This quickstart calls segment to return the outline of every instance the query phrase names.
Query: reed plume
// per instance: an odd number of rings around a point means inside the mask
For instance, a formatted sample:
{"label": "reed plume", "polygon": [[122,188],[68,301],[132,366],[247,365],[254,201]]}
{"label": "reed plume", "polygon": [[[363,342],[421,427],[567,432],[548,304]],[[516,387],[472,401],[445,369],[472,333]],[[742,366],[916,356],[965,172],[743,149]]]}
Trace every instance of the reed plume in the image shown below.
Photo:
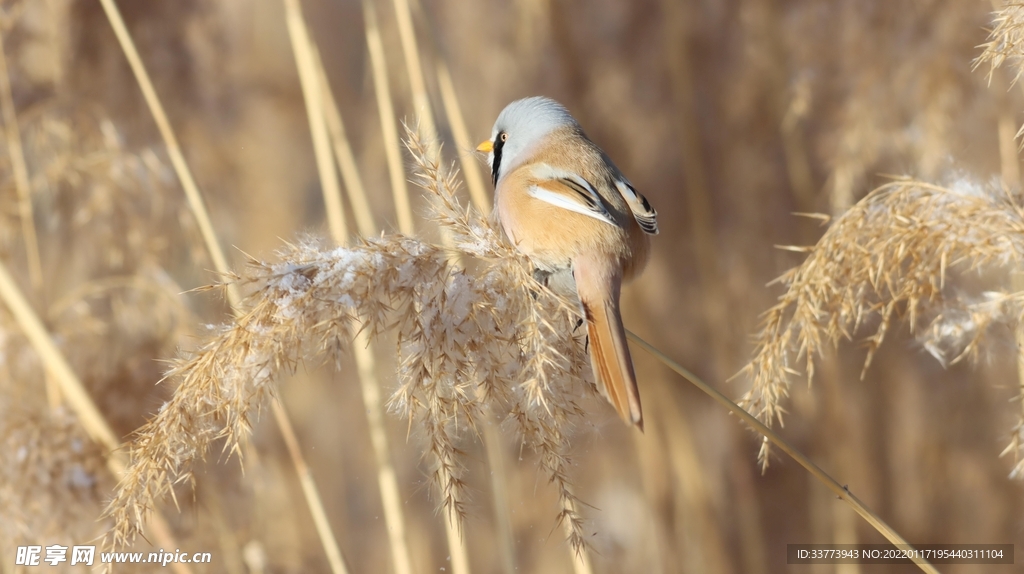
{"label": "reed plume", "polygon": [[194,480],[190,470],[216,440],[224,439],[224,451],[241,455],[240,443],[251,431],[255,415],[273,392],[279,376],[294,369],[298,363],[331,359],[350,342],[353,328],[367,329],[373,336],[389,330],[397,333],[398,385],[388,402],[392,411],[410,420],[426,437],[431,476],[444,508],[452,517],[463,517],[467,498],[459,445],[484,417],[503,417],[540,454],[540,464],[560,494],[558,519],[570,525],[570,543],[579,550],[584,546],[582,523],[570,485],[568,443],[573,424],[583,413],[577,400],[594,390],[584,379],[586,359],[581,338],[572,334],[577,317],[575,307],[534,280],[529,262],[502,239],[493,224],[456,199],[456,171],[442,168],[414,134],[407,145],[416,161],[416,178],[430,199],[433,217],[454,236],[454,251],[474,261],[464,266],[454,263],[452,251],[415,238],[398,235],[364,238],[354,247],[331,247],[311,238],[283,248],[273,263],[250,258],[246,269],[231,280],[245,290],[244,313],[235,322],[215,328],[205,343],[179,360],[167,375],[178,384],[172,397],[136,435],[131,446],[131,462],[107,512],[115,521],[111,541],[117,545],[130,544],[141,528],[147,509],[172,491],[175,484]]}
{"label": "reed plume", "polygon": [[1020,79],[1024,71],[1024,2],[1006,2],[1003,6],[996,10],[993,15],[994,26],[991,31],[987,42],[983,44],[983,52],[974,62],[975,69],[986,63],[990,66],[988,76],[990,81],[996,69],[1007,63],[1013,68],[1014,82]]}
{"label": "reed plume", "polygon": [[[852,341],[864,330],[873,330],[863,341],[867,351],[860,377],[864,378],[876,352],[896,321],[904,320],[926,350],[946,365],[977,354],[987,329],[994,324],[1016,324],[1021,314],[1020,295],[1010,291],[1007,273],[989,290],[977,296],[956,289],[946,277],[951,274],[1014,268],[1024,254],[1024,207],[1020,196],[992,186],[983,186],[961,179],[947,188],[908,179],[893,182],[876,189],[835,220],[813,248],[792,248],[809,253],[805,261],[773,281],[783,285],[786,291],[764,315],[763,327],[756,337],[754,359],[743,369],[754,381],[741,404],[766,424],[783,418],[782,402],[801,363],[808,379],[813,378],[816,358],[843,340]],[[758,457],[764,469],[768,465],[768,442],[764,443]],[[1020,426],[1011,444],[1020,461]]]}

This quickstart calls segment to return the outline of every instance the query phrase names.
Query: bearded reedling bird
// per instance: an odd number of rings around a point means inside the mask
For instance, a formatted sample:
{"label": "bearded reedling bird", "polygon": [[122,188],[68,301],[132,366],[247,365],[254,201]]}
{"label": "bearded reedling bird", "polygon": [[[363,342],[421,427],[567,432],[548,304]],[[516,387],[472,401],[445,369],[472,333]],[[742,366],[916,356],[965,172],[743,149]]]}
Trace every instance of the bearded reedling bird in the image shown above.
{"label": "bearded reedling bird", "polygon": [[650,235],[658,234],[655,209],[633,187],[602,150],[587,137],[578,123],[561,104],[545,97],[532,97],[511,102],[499,115],[492,130],[491,139],[480,144],[476,150],[487,153],[495,189],[495,214],[509,240],[537,266],[537,276],[554,279],[571,273],[587,324],[591,362],[598,388],[626,423],[643,428],[642,410],[634,370],[619,309],[621,283],[639,274],[648,260]]}

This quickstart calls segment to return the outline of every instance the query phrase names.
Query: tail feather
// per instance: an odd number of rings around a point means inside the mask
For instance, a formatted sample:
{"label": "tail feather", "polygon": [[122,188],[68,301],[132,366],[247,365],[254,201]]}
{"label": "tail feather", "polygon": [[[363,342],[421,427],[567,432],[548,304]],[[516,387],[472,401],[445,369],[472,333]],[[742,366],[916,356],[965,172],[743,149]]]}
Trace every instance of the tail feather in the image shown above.
{"label": "tail feather", "polygon": [[640,399],[636,379],[624,329],[618,307],[618,292],[599,301],[582,300],[588,331],[591,362],[599,390],[616,409],[623,420],[628,424],[636,425],[643,431],[643,421]]}

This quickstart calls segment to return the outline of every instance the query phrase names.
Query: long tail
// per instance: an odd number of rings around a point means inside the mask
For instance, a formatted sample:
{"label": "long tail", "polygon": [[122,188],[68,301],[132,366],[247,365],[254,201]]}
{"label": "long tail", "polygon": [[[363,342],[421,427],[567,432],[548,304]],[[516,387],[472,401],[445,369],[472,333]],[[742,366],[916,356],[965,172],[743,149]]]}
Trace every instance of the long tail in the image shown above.
{"label": "long tail", "polygon": [[628,424],[635,425],[643,431],[643,422],[640,398],[634,370],[619,309],[619,296],[621,280],[616,274],[592,273],[593,269],[584,264],[574,267],[577,285],[587,324],[591,362],[599,390],[602,394],[616,409],[623,420]]}

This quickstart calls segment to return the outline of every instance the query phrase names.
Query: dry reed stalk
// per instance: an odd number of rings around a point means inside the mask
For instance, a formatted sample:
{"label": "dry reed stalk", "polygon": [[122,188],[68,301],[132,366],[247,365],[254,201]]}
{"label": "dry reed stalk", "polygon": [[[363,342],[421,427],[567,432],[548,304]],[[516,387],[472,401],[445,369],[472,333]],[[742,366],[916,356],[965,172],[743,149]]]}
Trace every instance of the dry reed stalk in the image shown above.
{"label": "dry reed stalk", "polygon": [[[413,99],[422,132],[426,134],[427,145],[432,153],[440,149],[431,106],[427,95],[409,7],[407,3],[396,0],[395,6]],[[366,13],[366,31],[374,73],[388,162],[393,174],[402,158],[396,131],[392,135],[387,132],[395,130],[394,117],[387,80],[385,58],[375,13],[371,2],[363,2]],[[461,523],[461,512],[449,512],[445,520],[445,532],[453,569],[456,574],[465,574],[469,572],[467,551],[463,539],[457,531],[457,523]],[[401,187],[395,184],[396,180],[392,174],[392,189],[401,232],[408,235],[413,234],[413,226],[408,189],[403,180]],[[447,246],[449,239],[446,229],[442,228],[441,233]],[[456,509],[456,505],[445,506],[450,509]]]}
{"label": "dry reed stalk", "polygon": [[303,456],[300,445],[282,401],[278,399],[271,401],[275,419],[280,429],[295,470],[298,476],[304,497],[313,519],[314,525],[332,572],[336,574],[345,574],[349,571],[327,516],[316,484],[311,471]]}
{"label": "dry reed stalk", "polygon": [[[671,369],[728,409],[732,413],[748,424],[757,432],[762,435],[765,443],[771,442],[792,458],[834,493],[837,497],[848,504],[877,531],[898,548],[913,548],[907,541],[866,506],[852,492],[829,475],[787,441],[776,433],[741,406],[734,402],[691,372],[633,333],[627,330],[627,337]],[[920,557],[920,553],[915,553],[914,561],[922,571],[938,574],[937,570],[924,559]]]}
{"label": "dry reed stalk", "polygon": [[[284,0],[287,26],[304,98],[313,142],[314,152],[327,212],[327,219],[333,235],[345,237],[347,230],[341,200],[340,187],[331,157],[327,131],[323,115],[322,93],[319,87],[311,37],[306,26],[298,0]],[[320,541],[332,570],[336,574],[348,573],[348,568],[328,519],[313,476],[305,459],[287,412],[280,400],[273,400],[272,405],[273,412],[298,476],[307,505],[311,512]]]}
{"label": "dry reed stalk", "polygon": [[1003,111],[998,120],[998,135],[1000,156],[1001,174],[1004,185],[1012,189],[1020,186],[1021,180],[1019,150],[1014,141],[1015,132],[1014,121],[1011,114]]}
{"label": "dry reed stalk", "polygon": [[[302,18],[297,0],[288,0],[289,24],[312,130],[331,235],[337,245],[345,245],[348,241],[339,184],[332,160],[326,120],[330,107],[337,117],[337,126],[343,130],[340,117],[332,101],[329,107],[323,97],[327,85],[326,75],[316,54],[315,46]],[[358,332],[353,346],[364,402],[368,412],[371,439],[378,461],[378,478],[395,568],[399,574],[411,573],[411,565],[405,532],[405,523],[400,504],[400,498],[383,421],[383,408],[379,396],[380,384],[376,376],[376,364],[367,334]],[[352,161],[350,179],[357,182],[361,181]],[[339,138],[335,137],[335,153],[339,153]],[[348,149],[351,160],[350,148],[345,140],[342,149]],[[377,231],[368,229],[371,236]],[[344,131],[339,136],[344,140]]]}
{"label": "dry reed stalk", "polygon": [[[397,573],[412,573],[412,562],[406,532],[406,526],[399,489],[386,433],[376,361],[369,336],[363,329],[356,332],[352,348],[355,360],[373,448],[378,465],[377,475],[393,563]],[[369,207],[364,188],[343,125],[341,116],[330,90],[325,71],[317,55],[316,47],[312,46],[324,95],[324,115],[331,133],[331,143],[354,210],[358,232],[366,238],[379,234]],[[346,245],[348,238],[343,235],[337,235],[333,238],[340,245]]]}
{"label": "dry reed stalk", "polygon": [[340,185],[331,155],[331,147],[324,115],[323,93],[317,70],[317,63],[312,49],[313,41],[304,21],[299,0],[284,0],[287,25],[303,94],[312,137],[315,157],[330,230],[335,239],[343,242],[348,233],[341,201]]}
{"label": "dry reed stalk", "polygon": [[[220,245],[200,192],[195,182],[165,111],[114,0],[100,0],[101,4],[136,79],[151,114],[166,146],[172,165],[185,192],[186,197],[216,269],[221,274],[229,269],[226,257]],[[228,287],[229,300],[236,301],[240,299],[235,286]]]}
{"label": "dry reed stalk", "polygon": [[482,428],[484,446],[487,456],[487,464],[489,471],[489,481],[491,486],[496,525],[498,534],[499,560],[502,570],[506,574],[513,574],[517,571],[512,522],[509,514],[508,503],[509,499],[506,474],[505,454],[498,428],[492,421],[484,421]]}
{"label": "dry reed stalk", "polygon": [[468,188],[471,200],[474,206],[486,216],[490,214],[491,204],[484,186],[484,182],[480,172],[480,167],[475,154],[475,146],[470,138],[447,65],[443,59],[438,59],[436,65],[439,85],[443,103],[455,143],[462,173]]}
{"label": "dry reed stalk", "polygon": [[[410,6],[407,0],[394,0],[394,4],[401,42],[418,124],[418,131],[424,137],[429,155],[439,154],[440,143],[434,119],[433,110],[426,90],[425,79],[416,38]],[[460,519],[450,514],[445,521],[445,532],[454,574],[469,574],[468,555],[464,538],[457,527]],[[451,238],[443,226],[440,230],[443,245],[451,248]],[[402,191],[408,194],[407,189],[399,190],[395,189],[396,195]],[[411,228],[403,233],[413,233]],[[385,142],[394,145],[396,141]],[[404,201],[410,203],[408,197]]]}
{"label": "dry reed stalk", "polygon": [[[377,363],[372,350],[372,342],[365,331],[358,330],[353,343],[353,354],[356,362],[362,395],[366,406],[371,439],[378,465],[378,486],[382,499],[393,562],[397,572],[412,572],[412,562],[406,532],[406,527],[396,475],[390,456],[391,450],[388,442],[380,393],[381,383],[378,377]],[[371,237],[379,233],[370,210],[366,196],[336,104],[330,91],[325,72],[318,61],[320,75],[326,97],[325,117],[332,134],[332,142],[339,168],[346,182],[349,198],[354,210],[358,231],[362,236]],[[347,238],[335,237],[339,244],[347,244]]]}
{"label": "dry reed stalk", "polygon": [[411,10],[408,0],[393,0],[399,30],[399,34],[408,73],[416,116],[420,122],[420,128],[425,137],[427,146],[439,146],[438,136],[433,113],[425,82],[425,77],[417,43]]}
{"label": "dry reed stalk", "polygon": [[457,250],[486,264],[473,271],[453,265],[449,251],[408,237],[394,236],[365,240],[356,247],[325,249],[308,242],[286,248],[279,263],[250,262],[250,268],[235,281],[251,286],[242,314],[233,324],[220,328],[192,354],[181,359],[168,375],[180,381],[170,401],[137,434],[131,450],[131,463],[107,512],[116,520],[112,536],[123,544],[138,534],[145,513],[177,483],[192,480],[191,466],[205,454],[214,439],[225,439],[224,452],[241,453],[240,440],[249,434],[252,413],[273,394],[275,379],[302,360],[314,360],[350,337],[349,323],[358,318],[369,336],[391,327],[398,331],[400,385],[388,402],[396,412],[408,418],[427,437],[432,479],[450,516],[464,515],[465,485],[457,440],[491,410],[503,413],[540,457],[540,465],[557,488],[561,508],[557,518],[571,526],[570,544],[581,549],[586,542],[569,479],[568,435],[583,413],[576,400],[595,391],[581,379],[587,364],[582,342],[571,334],[577,315],[574,307],[534,281],[530,264],[477,212],[463,208],[455,197],[453,176],[423,156],[425,149],[415,138],[410,146],[437,220],[451,230]]}
{"label": "dry reed stalk", "polygon": [[[425,78],[414,27],[411,7],[408,0],[395,0],[394,4],[399,27],[399,31],[413,98],[419,121],[417,130],[426,142],[428,155],[439,155],[440,142],[425,82]],[[490,210],[477,167],[473,162],[472,147],[454,95],[454,90],[448,77],[448,83],[442,86],[443,99],[459,152],[458,155],[469,185],[471,198],[479,211],[486,215]],[[468,553],[465,538],[460,530],[456,528],[457,518],[450,516],[446,523],[446,535],[454,573],[459,574],[469,574]],[[493,439],[494,433],[484,430],[483,437],[487,450],[501,448]],[[440,231],[442,243],[445,247],[452,248],[453,240],[447,228],[441,226]],[[438,60],[438,73],[447,76],[447,70],[442,60]],[[511,538],[501,540],[501,546],[510,548],[505,554],[510,554]],[[508,524],[498,526],[501,532],[508,533]],[[496,516],[500,519],[506,513],[498,512]],[[491,471],[492,487],[495,474]],[[457,261],[461,264],[461,258],[456,254]],[[503,502],[507,497],[499,497]],[[496,494],[501,495],[500,491],[496,489]]]}
{"label": "dry reed stalk", "polygon": [[[978,354],[981,339],[990,325],[1016,321],[1020,297],[997,291],[974,297],[946,290],[946,276],[950,270],[973,270],[1018,264],[1024,249],[1024,214],[1018,197],[962,181],[949,188],[902,179],[876,189],[834,221],[818,243],[812,248],[792,248],[809,253],[805,262],[775,280],[787,288],[777,304],[764,313],[763,329],[757,336],[754,359],[743,369],[753,380],[753,386],[741,402],[765,424],[782,418],[781,400],[787,395],[794,360],[803,362],[806,376],[813,379],[814,361],[828,343],[836,346],[840,340],[852,340],[859,328],[874,318],[879,322],[874,334],[866,339],[867,351],[862,378],[895,318],[904,318],[927,350],[945,365]],[[764,468],[769,463],[767,442],[758,456]],[[1015,431],[1012,448],[1019,449],[1019,432]],[[1024,468],[1019,452],[1016,475]]]}
{"label": "dry reed stalk", "polygon": [[[3,116],[5,134],[15,186],[19,199],[19,213],[31,285],[38,296],[42,296],[43,279],[37,232],[35,227],[30,178],[21,138],[21,135],[4,47],[4,36],[0,32],[0,110]],[[48,378],[47,387],[51,386]]]}
{"label": "dry reed stalk", "polygon": [[[95,442],[103,447],[109,469],[115,477],[120,477],[126,466],[126,457],[116,436],[67,362],[63,355],[53,342],[45,327],[3,264],[0,262],[0,297],[11,311],[26,337],[39,355],[46,370],[58,385],[65,400],[86,432]],[[168,526],[159,512],[154,511],[151,529],[155,540],[165,548],[174,548],[178,547]],[[191,568],[186,564],[174,563],[173,568],[179,574],[191,574]]]}
{"label": "dry reed stalk", "polygon": [[[467,130],[447,64],[440,56],[435,62],[443,105],[455,143],[456,151],[472,205],[485,216],[490,216],[491,206],[480,173],[474,146]],[[481,430],[485,449],[487,453],[487,463],[491,470],[488,474],[491,486],[494,511],[497,524],[501,562],[504,571],[510,574],[516,570],[512,526],[507,506],[510,500],[503,471],[505,450],[493,425],[486,422]],[[442,242],[449,247],[452,239],[442,228]],[[430,37],[430,27],[426,26],[427,32]],[[421,12],[419,4],[414,7]]]}
{"label": "dry reed stalk", "polygon": [[720,325],[727,324],[727,311],[720,298],[714,295],[721,292],[721,278],[719,273],[714,234],[714,215],[701,138],[696,88],[694,81],[687,27],[691,19],[686,5],[670,0],[662,0],[661,4],[669,27],[667,50],[667,59],[670,71],[672,93],[676,109],[677,131],[687,207],[689,214],[688,226],[702,291],[707,295],[704,307],[705,326],[709,335],[716,371],[724,374],[729,367],[729,349]]}
{"label": "dry reed stalk", "polygon": [[[644,434],[637,433],[631,436],[637,462],[636,471],[640,481],[643,498],[645,518],[642,522],[634,520],[635,526],[631,525],[633,547],[643,556],[648,558],[644,566],[646,573],[665,574],[667,564],[677,564],[681,570],[685,568],[680,558],[686,550],[670,538],[669,528],[659,529],[659,513],[668,511],[664,509],[678,501],[671,484],[670,470],[663,459],[669,451],[663,426],[657,416],[651,417],[652,409],[648,408],[645,422]],[[657,387],[645,386],[646,404],[660,404],[663,398],[653,394],[662,392],[660,383]],[[672,407],[672,400],[665,405]]]}
{"label": "dry reed stalk", "polygon": [[402,161],[398,133],[394,118],[395,116],[388,79],[387,66],[375,9],[371,0],[363,0],[363,6],[367,43],[381,124],[381,132],[383,136],[391,184],[398,222],[398,228],[401,233],[411,235],[413,228],[413,219]]}
{"label": "dry reed stalk", "polygon": [[346,189],[359,233],[365,236],[375,235],[377,232],[367,196],[344,125],[341,115],[316,46],[313,43],[312,48],[317,73],[323,93],[324,116],[336,162]]}
{"label": "dry reed stalk", "polygon": [[[679,542],[679,552],[684,555],[681,563],[689,565],[695,572],[729,572],[728,554],[722,536],[723,529],[716,518],[707,483],[710,477],[702,470],[703,465],[698,452],[698,444],[686,418],[678,415],[678,410],[662,407],[671,403],[665,401],[654,407],[663,413],[661,425],[663,429],[665,457],[673,478],[676,518],[679,522],[680,537]],[[687,544],[684,536],[692,536],[696,539],[695,543]],[[655,402],[660,398],[655,394]]]}
{"label": "dry reed stalk", "polygon": [[[138,83],[167,148],[173,166],[185,190],[190,208],[198,224],[206,246],[218,272],[222,274],[228,274],[227,261],[214,230],[203,200],[151,81],[117,7],[113,0],[101,0],[102,5]],[[293,462],[298,461],[304,463],[295,467],[309,508],[329,560],[335,571],[345,571],[344,563],[326,519],[326,514],[307,465],[305,465],[286,412],[280,404],[274,404],[273,409],[278,427],[285,437]],[[231,307],[237,315],[240,298],[236,285],[227,285],[225,291]],[[126,543],[128,538],[115,536],[111,539],[115,546]]]}
{"label": "dry reed stalk", "polygon": [[114,454],[120,446],[120,442],[63,356],[52,340],[45,327],[29,303],[4,265],[0,262],[0,296],[14,316],[25,335],[39,355],[47,371],[51,373],[67,403],[77,415],[83,427],[91,438],[105,449],[114,459]]}
{"label": "dry reed stalk", "polygon": [[377,477],[388,534],[393,566],[397,574],[409,574],[413,572],[411,553],[409,548],[401,496],[384,422],[384,411],[375,359],[370,348],[370,333],[361,328],[355,335],[352,347],[355,357],[361,392],[366,410],[371,441],[377,463]]}

